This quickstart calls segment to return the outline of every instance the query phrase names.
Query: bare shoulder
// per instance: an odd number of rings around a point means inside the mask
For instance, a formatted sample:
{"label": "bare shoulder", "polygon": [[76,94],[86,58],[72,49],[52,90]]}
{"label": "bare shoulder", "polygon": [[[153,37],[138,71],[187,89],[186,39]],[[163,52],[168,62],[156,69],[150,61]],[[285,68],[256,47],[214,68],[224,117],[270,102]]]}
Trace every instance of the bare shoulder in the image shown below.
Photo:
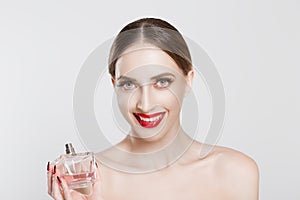
{"label": "bare shoulder", "polygon": [[259,171],[258,167],[256,163],[252,158],[241,152],[230,148],[220,146],[216,146],[212,152],[214,159],[214,164],[216,173],[218,173],[221,181],[223,181],[225,187],[228,187],[228,190],[234,190],[234,195],[238,199],[247,199],[251,200],[258,199],[259,175]]}
{"label": "bare shoulder", "polygon": [[217,164],[221,165],[223,169],[227,171],[227,172],[233,170],[236,172],[246,172],[246,171],[253,174],[257,174],[258,172],[258,167],[256,163],[252,158],[245,154],[237,150],[235,150],[231,148],[219,146],[215,146],[213,151],[212,153]]}

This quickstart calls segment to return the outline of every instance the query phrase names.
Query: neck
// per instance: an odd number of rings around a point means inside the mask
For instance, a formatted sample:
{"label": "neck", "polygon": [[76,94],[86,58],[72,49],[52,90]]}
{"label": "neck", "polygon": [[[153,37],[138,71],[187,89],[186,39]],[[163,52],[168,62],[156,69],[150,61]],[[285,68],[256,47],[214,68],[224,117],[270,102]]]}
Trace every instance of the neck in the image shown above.
{"label": "neck", "polygon": [[[128,137],[120,143],[114,147],[104,152],[99,159],[101,160],[113,168],[118,169],[122,171],[133,173],[142,173],[154,171],[165,167],[170,165],[181,157],[188,149],[194,140],[191,138],[179,127],[181,129],[171,136],[164,135],[164,137],[159,138],[156,140],[148,141],[142,140],[138,140],[132,137]],[[172,138],[168,141],[169,137]]]}
{"label": "neck", "polygon": [[174,124],[169,130],[164,130],[160,133],[152,137],[146,138],[136,137],[133,135],[137,135],[132,132],[123,140],[121,144],[123,149],[129,152],[136,153],[146,153],[155,152],[159,150],[164,148],[170,144],[175,140],[179,140],[177,139],[180,138],[185,134],[181,127],[178,119]]}

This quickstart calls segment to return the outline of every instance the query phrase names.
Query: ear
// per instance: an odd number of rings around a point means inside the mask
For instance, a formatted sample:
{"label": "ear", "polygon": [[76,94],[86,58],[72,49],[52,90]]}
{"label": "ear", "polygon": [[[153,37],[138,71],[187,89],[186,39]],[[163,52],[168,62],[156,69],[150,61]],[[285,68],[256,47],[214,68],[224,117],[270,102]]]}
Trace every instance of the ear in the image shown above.
{"label": "ear", "polygon": [[194,76],[194,70],[190,70],[188,73],[186,79],[187,77],[187,84],[190,86],[188,87],[192,87],[192,83]]}
{"label": "ear", "polygon": [[185,95],[186,97],[189,93],[191,89],[194,76],[194,70],[190,70],[186,76],[186,83],[187,83],[185,91]]}

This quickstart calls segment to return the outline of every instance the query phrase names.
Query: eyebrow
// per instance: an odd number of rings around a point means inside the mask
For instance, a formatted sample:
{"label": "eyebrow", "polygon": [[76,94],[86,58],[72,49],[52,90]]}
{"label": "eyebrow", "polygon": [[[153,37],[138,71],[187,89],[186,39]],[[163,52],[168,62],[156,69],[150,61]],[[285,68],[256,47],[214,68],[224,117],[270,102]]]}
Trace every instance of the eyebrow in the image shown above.
{"label": "eyebrow", "polygon": [[[171,73],[166,72],[168,73],[163,73],[152,77],[149,79],[154,80],[161,78],[159,77],[167,76],[171,76],[175,78],[175,75]],[[129,80],[137,82],[136,79],[131,78],[126,76],[121,75],[121,76],[116,79],[118,80],[122,79]]]}
{"label": "eyebrow", "polygon": [[152,79],[150,80],[154,80],[157,79],[161,77],[167,76],[171,76],[175,78],[175,75],[171,73],[166,72],[168,73],[163,73],[155,76],[150,78]]}
{"label": "eyebrow", "polygon": [[125,76],[122,75],[118,77],[117,80],[123,79],[128,80],[135,81],[136,83],[136,79],[135,79]]}

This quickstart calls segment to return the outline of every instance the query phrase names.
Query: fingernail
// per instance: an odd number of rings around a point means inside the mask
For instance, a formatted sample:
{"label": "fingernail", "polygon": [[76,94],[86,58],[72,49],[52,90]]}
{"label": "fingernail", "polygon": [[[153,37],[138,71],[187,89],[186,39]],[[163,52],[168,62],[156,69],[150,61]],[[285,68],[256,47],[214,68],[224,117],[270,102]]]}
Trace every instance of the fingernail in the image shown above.
{"label": "fingernail", "polygon": [[53,170],[53,174],[56,174],[56,165],[55,165]]}
{"label": "fingernail", "polygon": [[61,178],[60,180],[59,176],[57,176],[57,179],[60,184],[62,183]]}
{"label": "fingernail", "polygon": [[47,166],[47,170],[49,173],[50,167],[50,162],[48,160]]}

